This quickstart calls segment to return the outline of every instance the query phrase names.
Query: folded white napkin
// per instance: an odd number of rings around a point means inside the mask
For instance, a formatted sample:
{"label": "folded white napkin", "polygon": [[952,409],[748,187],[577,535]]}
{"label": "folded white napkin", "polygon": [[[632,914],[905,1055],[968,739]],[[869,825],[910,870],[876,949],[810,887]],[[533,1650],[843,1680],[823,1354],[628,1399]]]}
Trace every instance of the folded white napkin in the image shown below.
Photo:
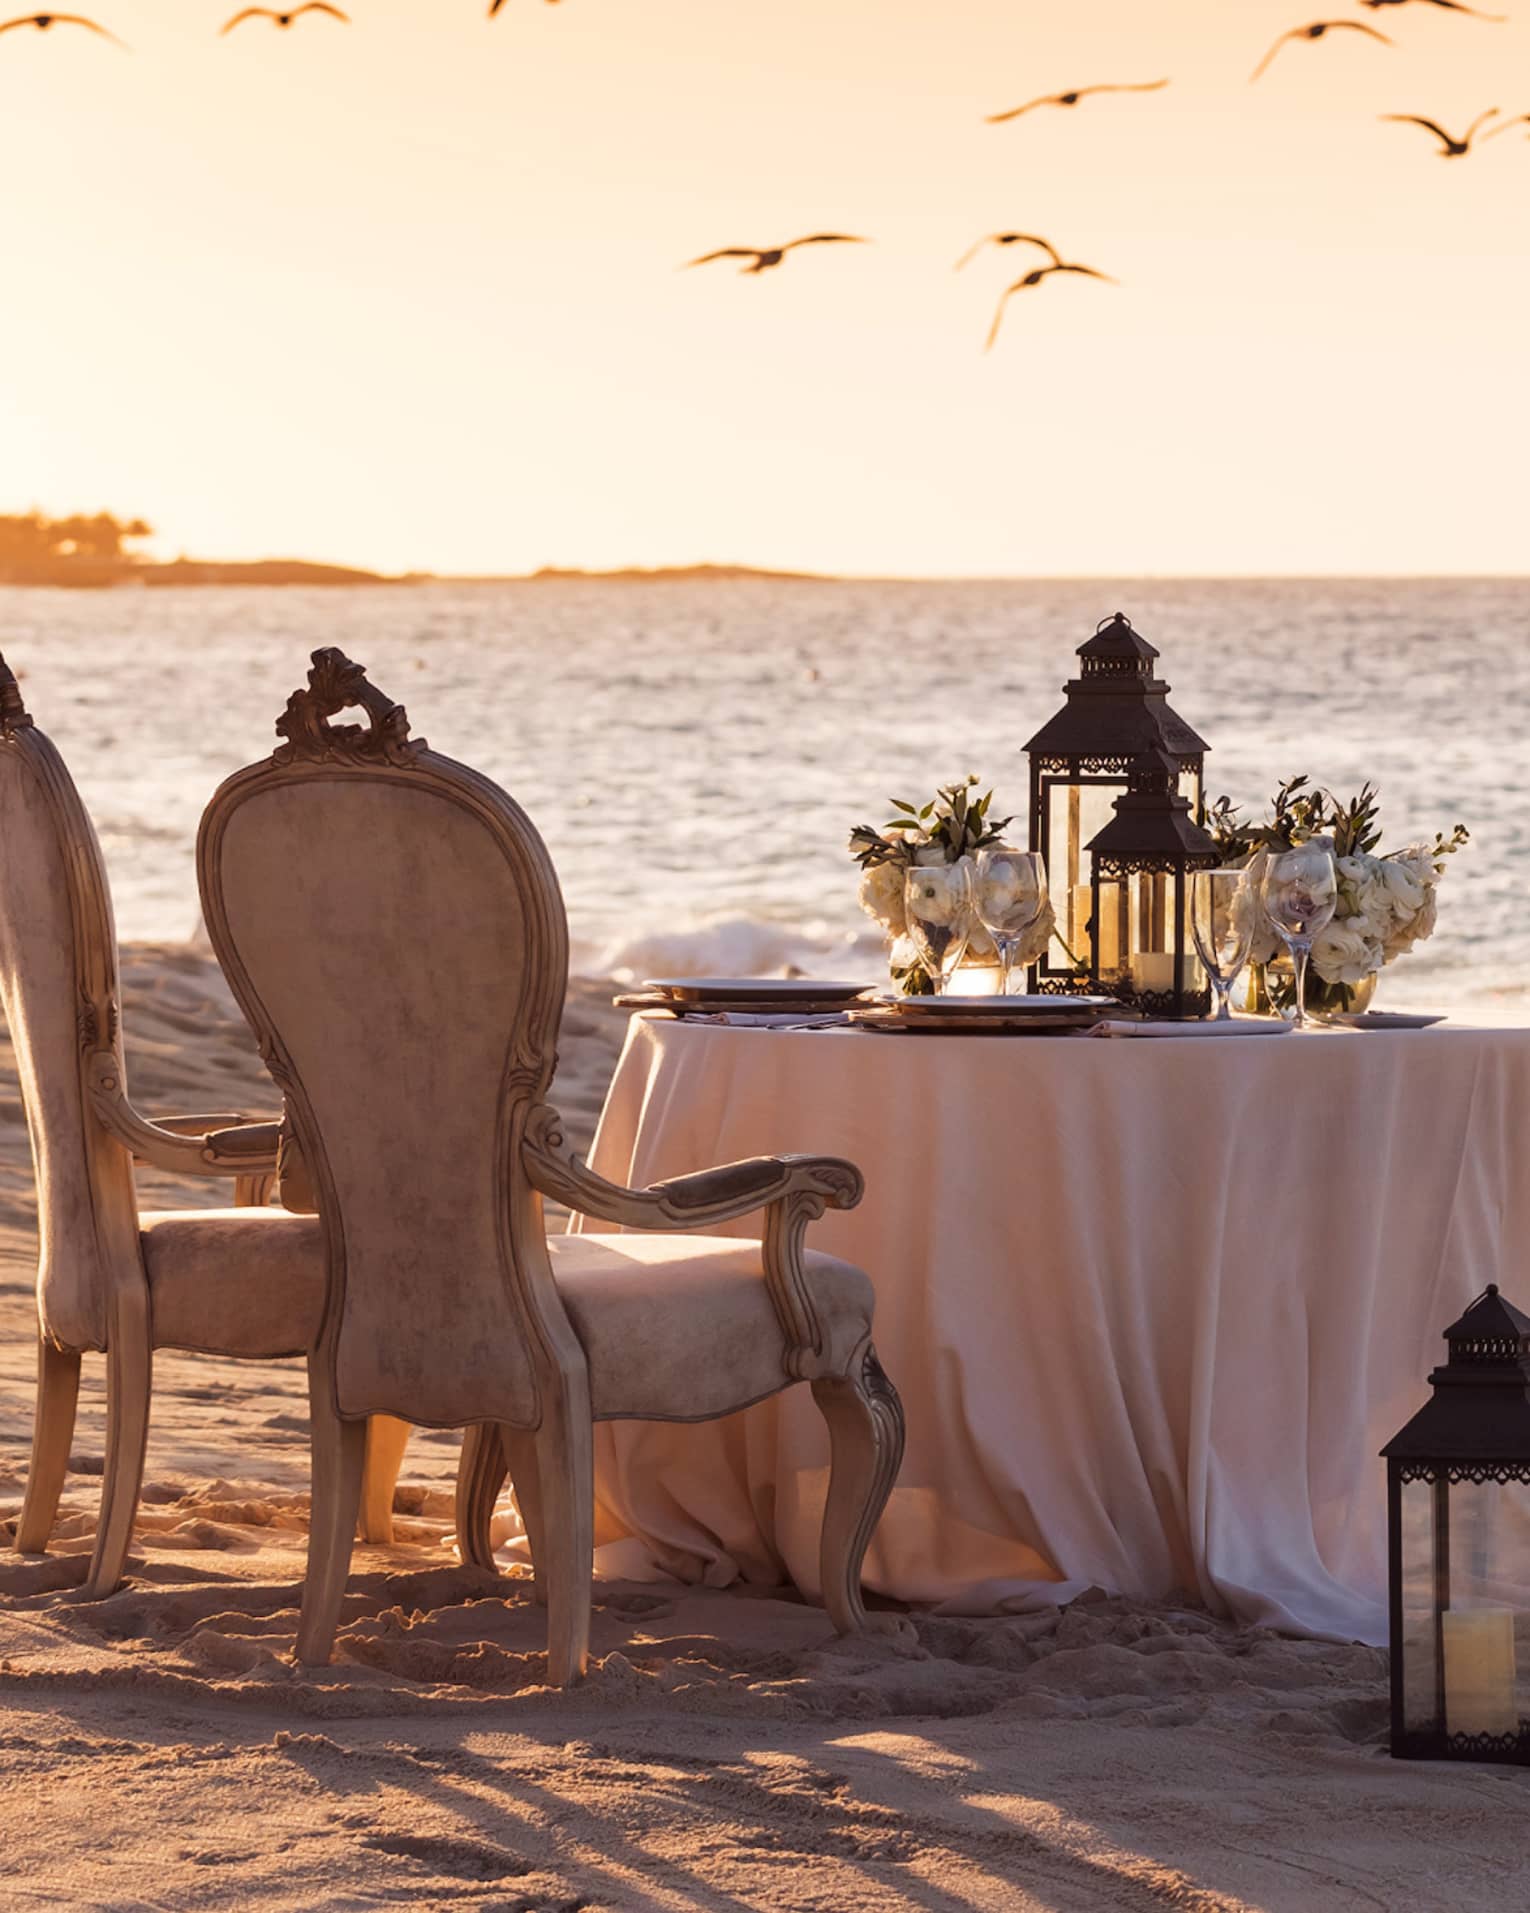
{"label": "folded white napkin", "polygon": [[1093,1025],[1088,1033],[1096,1037],[1156,1038],[1183,1038],[1260,1036],[1291,1033],[1293,1025],[1280,1018],[1235,1017],[1225,1021],[1142,1021],[1104,1020]]}

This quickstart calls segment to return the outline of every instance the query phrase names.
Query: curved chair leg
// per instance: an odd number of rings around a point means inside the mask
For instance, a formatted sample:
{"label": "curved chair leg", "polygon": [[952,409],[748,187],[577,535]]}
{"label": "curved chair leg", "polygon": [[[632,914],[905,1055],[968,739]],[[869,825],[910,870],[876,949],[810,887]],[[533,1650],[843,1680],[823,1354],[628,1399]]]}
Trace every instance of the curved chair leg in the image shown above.
{"label": "curved chair leg", "polygon": [[61,1349],[40,1335],[38,1346],[38,1381],[30,1468],[14,1544],[18,1553],[45,1554],[67,1471],[75,1419],[81,1363],[80,1352]]}
{"label": "curved chair leg", "polygon": [[367,1423],[360,1529],[360,1539],[369,1543],[388,1545],[393,1541],[393,1506],[394,1492],[408,1441],[413,1430],[411,1424],[386,1415],[373,1415]]}
{"label": "curved chair leg", "polygon": [[360,1504],[367,1435],[365,1420],[344,1420],[336,1413],[326,1359],[318,1352],[309,1358],[311,1450],[312,1458],[310,1538],[296,1653],[299,1663],[321,1666],[329,1662],[349,1570]]}
{"label": "curved chair leg", "polygon": [[506,1427],[501,1428],[501,1438],[509,1458],[509,1474],[532,1558],[534,1599],[541,1605],[548,1605],[547,1577],[542,1565],[545,1558],[546,1537],[544,1525],[541,1474],[535,1434]]}
{"label": "curved chair leg", "polygon": [[497,1424],[472,1424],[464,1429],[456,1486],[455,1509],[456,1537],[462,1562],[492,1571],[496,1569],[489,1525],[494,1507],[509,1470]]}
{"label": "curved chair leg", "polygon": [[123,1576],[140,1494],[147,1436],[152,1378],[152,1358],[147,1295],[119,1298],[108,1327],[106,1440],[98,1527],[91,1567],[84,1591],[87,1599],[103,1598],[116,1590]]}
{"label": "curved chair leg", "polygon": [[825,1605],[838,1633],[864,1633],[869,1625],[861,1588],[861,1572],[865,1553],[896,1478],[904,1450],[904,1419],[898,1395],[868,1343],[857,1376],[814,1380],[813,1395],[829,1427],[832,1465],[821,1540],[821,1578]]}
{"label": "curved chair leg", "polygon": [[550,1685],[564,1686],[584,1677],[588,1660],[594,1540],[593,1428],[587,1390],[565,1382],[565,1399],[549,1402],[543,1423],[534,1436],[540,1506],[537,1515],[542,1535],[533,1538],[533,1552],[539,1556],[538,1579],[545,1585],[548,1611],[548,1676]]}

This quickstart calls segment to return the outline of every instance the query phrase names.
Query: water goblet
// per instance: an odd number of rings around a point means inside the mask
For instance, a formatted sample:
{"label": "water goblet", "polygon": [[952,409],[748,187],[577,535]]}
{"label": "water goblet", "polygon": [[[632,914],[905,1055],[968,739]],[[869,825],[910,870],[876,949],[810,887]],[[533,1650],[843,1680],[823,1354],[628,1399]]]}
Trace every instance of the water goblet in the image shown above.
{"label": "water goblet", "polygon": [[1331,849],[1324,842],[1312,841],[1269,857],[1265,869],[1262,895],[1267,916],[1291,955],[1295,974],[1295,1002],[1294,1025],[1298,1030],[1308,1025],[1304,1010],[1305,978],[1313,940],[1332,921],[1337,903],[1337,873]]}
{"label": "water goblet", "polygon": [[1217,1005],[1213,1020],[1230,1020],[1230,995],[1249,958],[1260,911],[1259,898],[1246,869],[1215,869],[1193,872],[1191,890],[1191,928],[1196,950],[1216,993]]}
{"label": "water goblet", "polygon": [[905,877],[905,912],[908,931],[936,994],[943,994],[950,977],[964,957],[972,929],[971,866],[965,861],[954,864],[911,867]]}
{"label": "water goblet", "polygon": [[977,920],[991,936],[999,954],[1001,970],[1000,994],[1009,995],[1014,957],[1041,917],[1047,902],[1046,870],[1041,854],[998,845],[982,849],[977,852],[973,885],[973,911]]}

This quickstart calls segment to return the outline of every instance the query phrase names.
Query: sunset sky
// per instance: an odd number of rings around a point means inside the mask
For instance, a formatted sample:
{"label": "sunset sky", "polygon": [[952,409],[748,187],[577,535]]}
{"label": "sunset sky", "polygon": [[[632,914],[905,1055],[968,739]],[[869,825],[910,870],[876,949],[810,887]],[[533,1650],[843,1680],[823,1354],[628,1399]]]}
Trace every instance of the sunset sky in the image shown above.
{"label": "sunset sky", "polygon": [[[1420,128],[1377,124],[1378,113],[1425,113],[1456,129],[1489,106],[1530,114],[1530,0],[1500,27],[1419,4],[1327,12],[1379,26],[1395,50],[1347,33],[1285,49],[1257,86],[1247,76],[1278,32],[1324,14],[1290,0],[509,0],[491,24],[482,0],[345,0],[352,27],[311,15],[286,33],[257,20],[220,39],[233,0],[94,0],[133,55],[69,28],[0,36],[0,165],[7,183],[0,335],[0,510],[110,508],[151,518],[163,555],[303,555],[397,570],[479,571],[713,560],[881,574],[1522,572],[1526,567],[1524,446],[1530,437],[1530,126],[1447,163]],[[1058,278],[1014,300],[994,353],[981,351],[998,293],[1033,261],[994,251],[957,275],[952,263],[982,232],[1036,230],[1122,285]],[[759,279],[681,263],[718,245],[772,243],[824,228],[869,235],[875,246],[811,248]],[[985,126],[983,115],[1069,85],[1171,77],[1171,88]]]}

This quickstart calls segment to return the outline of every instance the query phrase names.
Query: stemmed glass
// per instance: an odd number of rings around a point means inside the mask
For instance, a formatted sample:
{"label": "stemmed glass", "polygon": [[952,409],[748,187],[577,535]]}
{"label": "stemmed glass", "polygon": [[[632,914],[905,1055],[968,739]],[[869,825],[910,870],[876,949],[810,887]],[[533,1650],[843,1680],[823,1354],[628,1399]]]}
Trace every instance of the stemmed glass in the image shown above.
{"label": "stemmed glass", "polygon": [[1331,848],[1315,840],[1269,858],[1263,878],[1263,903],[1270,921],[1291,954],[1295,973],[1295,1028],[1307,1027],[1304,1006],[1305,978],[1313,940],[1332,921],[1337,903],[1337,873]]}
{"label": "stemmed glass", "polygon": [[971,864],[964,861],[955,864],[911,867],[905,877],[905,912],[908,931],[937,994],[944,993],[951,974],[958,968],[966,951],[972,928]]}
{"label": "stemmed glass", "polygon": [[1216,869],[1193,872],[1191,892],[1191,928],[1196,949],[1218,998],[1213,1020],[1230,1020],[1230,992],[1249,959],[1260,905],[1246,869]]}
{"label": "stemmed glass", "polygon": [[1040,853],[1014,850],[1001,845],[977,851],[973,903],[976,918],[992,937],[1000,958],[1001,971],[1000,994],[1009,995],[1015,955],[1040,918],[1048,901],[1045,865]]}

